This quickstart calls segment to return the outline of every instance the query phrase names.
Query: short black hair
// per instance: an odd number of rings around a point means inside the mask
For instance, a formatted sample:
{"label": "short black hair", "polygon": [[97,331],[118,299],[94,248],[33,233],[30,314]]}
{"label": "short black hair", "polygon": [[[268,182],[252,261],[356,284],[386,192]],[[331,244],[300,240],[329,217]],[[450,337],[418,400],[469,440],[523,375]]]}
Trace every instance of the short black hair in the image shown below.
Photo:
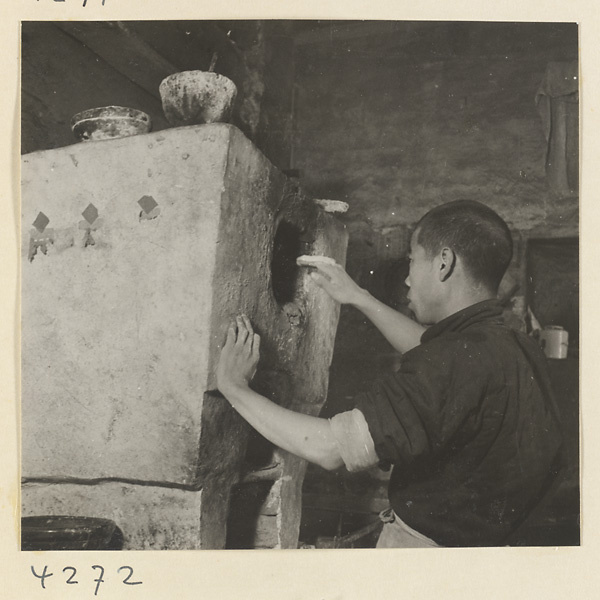
{"label": "short black hair", "polygon": [[511,233],[505,221],[493,210],[480,202],[469,200],[457,200],[436,207],[424,215],[416,225],[417,243],[425,249],[428,257],[432,258],[445,247],[450,248],[463,262],[467,271],[474,281],[484,285],[489,291],[496,293],[513,255],[513,245]]}

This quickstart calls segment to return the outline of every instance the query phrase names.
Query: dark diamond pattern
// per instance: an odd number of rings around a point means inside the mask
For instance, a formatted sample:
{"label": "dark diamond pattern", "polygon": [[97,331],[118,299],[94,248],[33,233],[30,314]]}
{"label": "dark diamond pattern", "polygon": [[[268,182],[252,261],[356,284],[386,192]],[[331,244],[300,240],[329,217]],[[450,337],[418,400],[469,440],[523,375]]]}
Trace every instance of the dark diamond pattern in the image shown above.
{"label": "dark diamond pattern", "polygon": [[98,217],[98,210],[94,205],[90,203],[87,207],[82,214],[85,219],[90,225],[94,223]]}
{"label": "dark diamond pattern", "polygon": [[158,206],[158,203],[150,196],[144,196],[138,201],[138,205],[139,204],[146,214],[148,214]]}
{"label": "dark diamond pattern", "polygon": [[41,233],[45,230],[50,221],[49,220],[47,216],[42,212],[40,212],[33,223],[33,226]]}

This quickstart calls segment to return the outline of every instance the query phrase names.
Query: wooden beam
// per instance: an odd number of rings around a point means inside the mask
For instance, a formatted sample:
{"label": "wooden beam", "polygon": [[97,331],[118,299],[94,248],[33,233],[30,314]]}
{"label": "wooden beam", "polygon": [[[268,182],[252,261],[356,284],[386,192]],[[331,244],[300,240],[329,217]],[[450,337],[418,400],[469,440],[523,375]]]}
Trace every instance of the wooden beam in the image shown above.
{"label": "wooden beam", "polygon": [[92,51],[100,58],[155,98],[160,99],[159,88],[160,82],[169,75],[181,70],[167,60],[142,39],[120,22],[73,22],[63,21],[53,23],[64,32],[84,45]]}

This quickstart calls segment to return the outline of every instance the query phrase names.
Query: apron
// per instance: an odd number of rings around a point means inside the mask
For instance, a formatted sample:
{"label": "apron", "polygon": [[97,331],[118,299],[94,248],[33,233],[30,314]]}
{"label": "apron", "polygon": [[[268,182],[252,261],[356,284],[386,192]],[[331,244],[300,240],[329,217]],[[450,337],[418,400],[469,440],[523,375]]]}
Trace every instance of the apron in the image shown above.
{"label": "apron", "polygon": [[379,513],[379,517],[384,524],[383,529],[379,537],[376,548],[411,548],[440,547],[434,541],[411,528],[398,517],[391,507]]}

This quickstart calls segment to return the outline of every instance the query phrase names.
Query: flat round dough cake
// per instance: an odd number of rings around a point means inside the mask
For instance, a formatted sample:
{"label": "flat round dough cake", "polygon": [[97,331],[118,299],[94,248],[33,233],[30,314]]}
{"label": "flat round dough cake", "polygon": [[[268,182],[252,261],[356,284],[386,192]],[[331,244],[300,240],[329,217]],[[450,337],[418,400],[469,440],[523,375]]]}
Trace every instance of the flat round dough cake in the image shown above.
{"label": "flat round dough cake", "polygon": [[321,264],[328,264],[333,265],[337,262],[332,258],[326,256],[316,255],[304,255],[297,258],[296,262],[298,266],[315,266]]}

